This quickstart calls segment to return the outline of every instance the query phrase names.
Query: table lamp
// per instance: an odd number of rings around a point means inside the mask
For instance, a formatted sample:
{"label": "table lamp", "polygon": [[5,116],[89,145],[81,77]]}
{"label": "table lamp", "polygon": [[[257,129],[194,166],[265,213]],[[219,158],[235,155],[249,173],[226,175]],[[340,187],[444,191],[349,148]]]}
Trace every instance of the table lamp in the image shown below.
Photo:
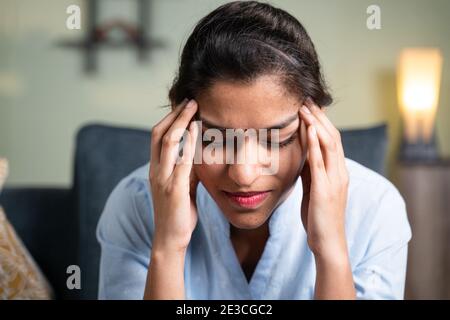
{"label": "table lamp", "polygon": [[408,162],[433,162],[439,160],[436,144],[435,131],[434,124],[438,103],[443,59],[440,50],[436,48],[405,48],[400,52],[397,68],[398,101],[402,117],[403,132],[402,141],[400,152],[400,160]]}

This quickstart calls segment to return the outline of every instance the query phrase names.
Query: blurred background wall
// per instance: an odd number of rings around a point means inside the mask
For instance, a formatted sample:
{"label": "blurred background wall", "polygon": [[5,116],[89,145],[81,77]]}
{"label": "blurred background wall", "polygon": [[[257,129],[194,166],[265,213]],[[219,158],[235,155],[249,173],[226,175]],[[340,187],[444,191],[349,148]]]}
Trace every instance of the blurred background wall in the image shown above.
{"label": "blurred background wall", "polygon": [[[83,58],[80,51],[61,48],[55,43],[62,39],[79,39],[83,34],[84,30],[68,30],[65,24],[67,16],[66,9],[70,4],[81,5],[83,20],[83,0],[0,0],[0,155],[9,158],[11,170],[8,185],[71,185],[74,139],[77,129],[86,122],[99,121],[135,127],[150,128],[167,112],[157,106],[168,103],[167,92],[176,71],[180,51],[196,22],[207,13],[226,1],[210,0],[153,0],[151,7],[150,37],[164,39],[168,47],[152,51],[148,63],[139,63],[133,50],[100,50],[98,72],[87,76],[83,70]],[[335,97],[335,104],[330,108],[329,115],[339,128],[363,127],[385,122],[389,124],[390,143],[388,165],[390,175],[395,168],[396,150],[400,137],[395,78],[395,66],[398,53],[405,46],[438,46],[443,52],[444,64],[437,124],[437,132],[442,155],[450,155],[450,62],[450,44],[449,40],[450,0],[324,0],[320,1],[300,0],[272,0],[271,3],[288,11],[302,22],[312,37],[322,61],[325,75]],[[116,13],[133,16],[132,0],[103,0],[101,13],[110,16]],[[381,30],[368,30],[366,26],[367,7],[374,3],[381,7]]]}

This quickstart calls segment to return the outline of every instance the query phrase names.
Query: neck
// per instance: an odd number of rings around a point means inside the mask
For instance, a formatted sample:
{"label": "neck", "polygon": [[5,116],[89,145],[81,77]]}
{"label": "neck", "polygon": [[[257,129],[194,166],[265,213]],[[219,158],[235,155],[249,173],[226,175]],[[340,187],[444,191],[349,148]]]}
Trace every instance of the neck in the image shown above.
{"label": "neck", "polygon": [[230,224],[230,237],[236,239],[252,241],[264,239],[264,240],[268,239],[269,235],[269,225],[268,227],[269,220],[267,220],[264,224],[257,228],[253,229],[243,229],[237,228]]}

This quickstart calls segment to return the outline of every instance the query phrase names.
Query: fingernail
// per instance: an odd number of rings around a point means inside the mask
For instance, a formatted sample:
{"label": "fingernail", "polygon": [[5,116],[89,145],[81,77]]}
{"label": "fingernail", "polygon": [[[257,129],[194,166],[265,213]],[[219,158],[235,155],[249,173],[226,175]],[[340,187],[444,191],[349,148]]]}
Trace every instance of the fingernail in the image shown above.
{"label": "fingernail", "polygon": [[180,106],[184,106],[188,100],[186,97],[179,105]]}
{"label": "fingernail", "polygon": [[310,114],[311,114],[311,112],[308,108],[308,106],[307,108],[304,104],[301,108],[305,113]]}
{"label": "fingernail", "polygon": [[314,109],[318,108],[316,104],[314,102],[309,96],[307,99],[307,106],[312,110],[316,110]]}
{"label": "fingernail", "polygon": [[195,102],[193,99],[191,99],[186,106],[186,108],[190,108],[193,107],[193,106]]}

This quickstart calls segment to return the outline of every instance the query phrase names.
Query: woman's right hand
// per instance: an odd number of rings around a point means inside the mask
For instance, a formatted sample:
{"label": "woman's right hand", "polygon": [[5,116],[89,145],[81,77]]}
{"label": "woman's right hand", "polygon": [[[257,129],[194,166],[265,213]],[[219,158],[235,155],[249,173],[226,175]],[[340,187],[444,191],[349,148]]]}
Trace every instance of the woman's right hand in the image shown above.
{"label": "woman's right hand", "polygon": [[[192,233],[197,223],[198,218],[196,205],[195,192],[198,182],[192,168],[198,131],[196,124],[191,121],[197,110],[198,106],[194,99],[189,101],[185,100],[177,106],[152,129],[150,170],[149,175],[154,211],[155,233],[153,239],[153,249],[164,250],[185,251],[190,241]],[[179,142],[189,124],[188,134],[185,135],[186,140],[183,147],[183,156],[179,158]]]}

